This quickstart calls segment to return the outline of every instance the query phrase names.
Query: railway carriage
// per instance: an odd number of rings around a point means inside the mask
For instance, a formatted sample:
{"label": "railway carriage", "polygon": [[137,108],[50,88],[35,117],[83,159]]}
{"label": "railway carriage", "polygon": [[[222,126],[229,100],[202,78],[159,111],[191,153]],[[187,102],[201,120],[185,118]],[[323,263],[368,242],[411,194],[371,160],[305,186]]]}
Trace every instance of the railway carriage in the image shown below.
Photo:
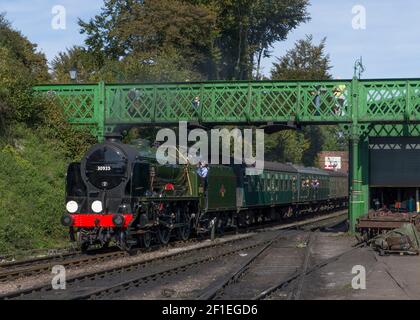
{"label": "railway carriage", "polygon": [[263,171],[257,175],[248,175],[253,169],[240,165],[211,165],[207,178],[199,178],[195,166],[187,165],[159,164],[156,159],[156,153],[141,140],[131,145],[123,144],[117,136],[108,136],[106,142],[92,146],[80,163],[69,164],[66,183],[66,212],[62,218],[62,225],[69,227],[71,240],[79,242],[83,251],[95,244],[106,246],[113,240],[121,249],[128,250],[137,243],[148,248],[153,240],[165,244],[173,237],[186,240],[193,233],[207,232],[214,227],[221,232],[227,227],[240,227],[264,221],[278,220],[307,212],[316,212],[321,208],[339,208],[347,205],[347,176],[318,169],[293,165],[267,162]]}

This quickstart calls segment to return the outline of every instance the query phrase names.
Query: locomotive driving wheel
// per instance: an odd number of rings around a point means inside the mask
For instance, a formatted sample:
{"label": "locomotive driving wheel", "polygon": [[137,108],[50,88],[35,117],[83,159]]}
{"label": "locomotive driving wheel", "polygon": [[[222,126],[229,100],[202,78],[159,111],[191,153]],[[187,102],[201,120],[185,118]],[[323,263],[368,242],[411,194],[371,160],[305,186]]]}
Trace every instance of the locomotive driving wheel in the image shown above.
{"label": "locomotive driving wheel", "polygon": [[157,238],[160,243],[164,245],[168,244],[171,236],[171,229],[165,226],[161,225],[158,227],[157,234]]}
{"label": "locomotive driving wheel", "polygon": [[130,241],[126,231],[120,231],[120,232],[118,235],[118,239],[117,244],[119,248],[123,250],[128,252],[129,251],[133,248],[133,244],[132,241]]}
{"label": "locomotive driving wheel", "polygon": [[216,227],[216,231],[219,235],[223,236],[228,225],[229,219],[227,214],[223,213],[217,218]]}
{"label": "locomotive driving wheel", "polygon": [[150,232],[145,232],[144,234],[140,235],[139,241],[141,246],[145,248],[149,248],[151,244],[152,238],[152,236]]}
{"label": "locomotive driving wheel", "polygon": [[181,206],[176,209],[176,219],[177,223],[182,224],[184,224],[184,226],[177,228],[177,235],[179,239],[183,241],[187,240],[190,236],[191,232],[190,217],[187,206],[181,210]]}

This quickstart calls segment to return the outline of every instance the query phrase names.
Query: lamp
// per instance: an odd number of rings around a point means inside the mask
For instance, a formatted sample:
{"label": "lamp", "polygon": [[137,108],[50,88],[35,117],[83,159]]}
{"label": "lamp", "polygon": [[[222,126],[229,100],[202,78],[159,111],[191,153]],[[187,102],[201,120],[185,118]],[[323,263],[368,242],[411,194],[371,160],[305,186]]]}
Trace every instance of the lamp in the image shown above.
{"label": "lamp", "polygon": [[69,71],[70,78],[72,81],[76,81],[77,79],[77,71],[76,67],[72,67]]}

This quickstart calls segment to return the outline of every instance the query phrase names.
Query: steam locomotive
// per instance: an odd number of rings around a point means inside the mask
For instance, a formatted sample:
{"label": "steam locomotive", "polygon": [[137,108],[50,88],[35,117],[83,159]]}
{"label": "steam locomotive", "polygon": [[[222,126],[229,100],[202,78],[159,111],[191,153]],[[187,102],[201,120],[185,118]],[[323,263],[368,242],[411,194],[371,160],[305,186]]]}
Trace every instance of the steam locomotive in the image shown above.
{"label": "steam locomotive", "polygon": [[221,233],[227,228],[232,227],[238,228],[265,221],[279,220],[302,214],[346,207],[348,200],[347,175],[340,173],[288,164],[266,162],[263,172],[258,175],[247,175],[245,165],[210,165],[207,177],[203,178],[198,175],[196,166],[188,165],[159,164],[156,158],[155,150],[143,140],[137,140],[130,144],[124,144],[119,136],[109,135],[104,142],[93,146],[79,163],[69,164],[66,180],[66,212],[61,219],[61,223],[69,229],[70,239],[78,242],[83,252],[93,245],[107,246],[113,241],[123,250],[129,250],[134,246],[149,247],[153,241],[166,245],[173,237],[184,240],[195,234],[209,232],[212,228]]}

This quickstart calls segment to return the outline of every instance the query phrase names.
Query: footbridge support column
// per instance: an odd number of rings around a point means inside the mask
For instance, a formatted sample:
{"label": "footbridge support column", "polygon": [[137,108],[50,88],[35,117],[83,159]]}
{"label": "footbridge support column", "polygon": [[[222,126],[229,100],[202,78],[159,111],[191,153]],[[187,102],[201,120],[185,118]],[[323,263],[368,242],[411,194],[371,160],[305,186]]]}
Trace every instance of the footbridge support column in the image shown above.
{"label": "footbridge support column", "polygon": [[369,171],[368,144],[368,140],[360,137],[352,137],[350,140],[350,161],[349,184],[349,197],[350,201],[349,206],[349,211],[350,231],[355,233],[355,227],[357,223],[357,219],[367,213],[369,209],[369,190],[368,177]]}
{"label": "footbridge support column", "polygon": [[369,140],[368,135],[364,134],[363,129],[365,126],[361,126],[358,122],[359,111],[364,110],[366,101],[359,96],[359,81],[355,77],[352,82],[351,108],[352,116],[352,124],[350,129],[349,144],[350,159],[349,182],[349,214],[350,232],[354,233],[358,218],[366,214],[369,209]]}

